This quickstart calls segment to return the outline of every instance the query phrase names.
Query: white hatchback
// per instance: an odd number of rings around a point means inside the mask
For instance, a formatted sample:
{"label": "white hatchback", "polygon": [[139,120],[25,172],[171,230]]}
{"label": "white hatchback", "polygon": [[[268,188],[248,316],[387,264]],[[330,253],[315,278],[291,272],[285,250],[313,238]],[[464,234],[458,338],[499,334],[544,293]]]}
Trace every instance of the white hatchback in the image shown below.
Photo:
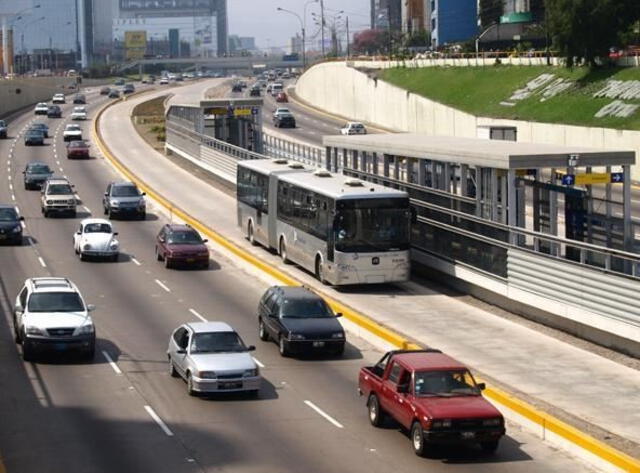
{"label": "white hatchback", "polygon": [[86,107],[82,106],[76,106],[78,107],[74,107],[71,117],[72,120],[87,120],[87,114]]}
{"label": "white hatchback", "polygon": [[347,122],[344,127],[340,130],[342,135],[350,135],[363,134],[367,134],[366,127],[362,123],[358,122]]}
{"label": "white hatchback", "polygon": [[118,260],[120,245],[115,237],[119,234],[114,231],[111,222],[105,219],[93,218],[89,218],[81,221],[73,237],[75,253],[79,256],[80,260],[84,260],[88,257],[107,258],[114,262]]}

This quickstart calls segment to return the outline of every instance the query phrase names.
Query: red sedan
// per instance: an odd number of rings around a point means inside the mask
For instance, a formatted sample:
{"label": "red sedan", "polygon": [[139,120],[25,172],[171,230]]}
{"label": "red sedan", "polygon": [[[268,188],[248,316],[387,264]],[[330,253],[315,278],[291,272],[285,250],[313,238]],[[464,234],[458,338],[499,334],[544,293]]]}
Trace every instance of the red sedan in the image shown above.
{"label": "red sedan", "polygon": [[281,103],[286,103],[288,102],[288,98],[286,93],[285,92],[281,92],[277,94],[276,98],[276,102]]}
{"label": "red sedan", "polygon": [[193,266],[205,269],[209,267],[209,251],[206,245],[207,240],[202,239],[196,230],[187,225],[171,224],[167,224],[162,227],[157,237],[155,248],[156,257],[158,261],[164,261],[166,268],[177,266]]}
{"label": "red sedan", "polygon": [[67,159],[82,158],[90,158],[90,153],[89,149],[90,145],[84,140],[77,140],[67,143]]}

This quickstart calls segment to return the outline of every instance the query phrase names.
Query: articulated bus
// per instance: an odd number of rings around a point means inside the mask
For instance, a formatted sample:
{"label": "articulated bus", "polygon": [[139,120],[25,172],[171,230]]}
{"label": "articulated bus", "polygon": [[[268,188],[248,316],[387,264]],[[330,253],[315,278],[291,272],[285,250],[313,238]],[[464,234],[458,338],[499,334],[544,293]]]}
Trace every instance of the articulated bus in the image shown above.
{"label": "articulated bus", "polygon": [[267,248],[276,250],[284,262],[293,262],[313,273],[323,283],[338,285],[401,282],[409,280],[410,264],[410,234],[411,214],[408,195],[404,192],[321,170],[307,169],[299,163],[289,163],[285,160],[263,160],[238,161],[237,188],[237,223],[252,244],[260,244]]}

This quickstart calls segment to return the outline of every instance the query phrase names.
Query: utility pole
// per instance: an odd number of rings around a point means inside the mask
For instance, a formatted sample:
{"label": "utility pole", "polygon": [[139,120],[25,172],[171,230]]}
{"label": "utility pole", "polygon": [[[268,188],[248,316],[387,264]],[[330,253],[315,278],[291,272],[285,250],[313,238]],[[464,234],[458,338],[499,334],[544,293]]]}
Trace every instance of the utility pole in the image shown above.
{"label": "utility pole", "polygon": [[349,18],[347,15],[346,20],[346,58],[348,61],[350,54],[350,43],[349,24]]}
{"label": "utility pole", "polygon": [[321,46],[323,59],[325,56],[325,26],[324,5],[324,0],[320,0],[321,12],[321,33],[322,31],[321,38],[322,44]]}
{"label": "utility pole", "polygon": [[78,2],[82,0],[75,0],[75,15],[76,37],[76,43],[75,54],[74,56],[75,60],[74,69],[78,70],[82,69],[78,66],[79,60],[80,46],[79,31],[79,27],[78,6]]}

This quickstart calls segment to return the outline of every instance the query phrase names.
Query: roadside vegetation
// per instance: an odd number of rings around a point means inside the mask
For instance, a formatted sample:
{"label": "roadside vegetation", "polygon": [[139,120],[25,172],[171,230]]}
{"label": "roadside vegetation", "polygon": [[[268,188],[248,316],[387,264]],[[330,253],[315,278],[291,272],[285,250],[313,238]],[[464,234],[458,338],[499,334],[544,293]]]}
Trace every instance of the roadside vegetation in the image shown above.
{"label": "roadside vegetation", "polygon": [[[612,128],[640,130],[640,108],[628,117],[605,116],[599,118],[595,116],[602,108],[613,102],[613,98],[602,97],[595,98],[594,94],[603,89],[610,80],[625,81],[640,80],[640,68],[571,68],[536,66],[498,66],[491,67],[431,67],[419,69],[395,68],[380,72],[380,78],[399,87],[441,103],[478,116]],[[511,100],[515,91],[525,88],[527,84],[544,74],[553,74],[554,78],[573,82],[569,88],[545,99],[542,93],[544,87],[537,89],[527,98],[519,100]],[[623,99],[625,104],[640,105],[640,93],[638,98]]]}
{"label": "roadside vegetation", "polygon": [[136,106],[132,113],[132,119],[135,127],[138,132],[145,140],[149,145],[158,150],[163,150],[166,136],[164,109],[164,101],[167,96],[161,96],[149,101],[143,102]]}

